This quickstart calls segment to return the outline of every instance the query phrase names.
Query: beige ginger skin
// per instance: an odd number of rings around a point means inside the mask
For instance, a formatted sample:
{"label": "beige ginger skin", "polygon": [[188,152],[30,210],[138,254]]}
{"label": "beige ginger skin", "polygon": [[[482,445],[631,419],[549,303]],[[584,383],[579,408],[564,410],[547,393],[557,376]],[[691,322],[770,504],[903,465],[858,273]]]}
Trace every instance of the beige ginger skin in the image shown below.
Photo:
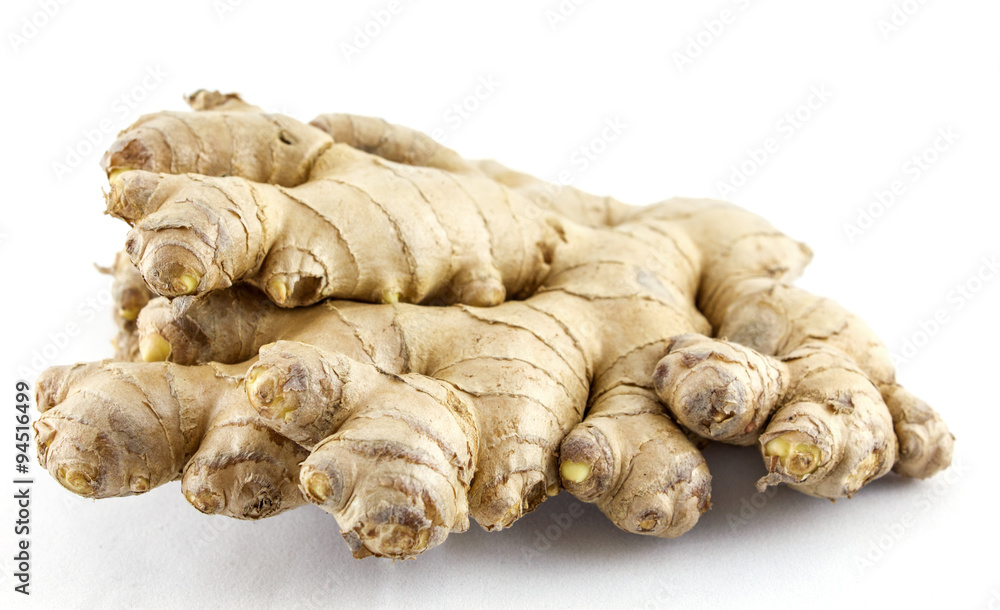
{"label": "beige ginger skin", "polygon": [[326,114],[307,124],[263,112],[234,96],[199,91],[189,99],[196,112],[150,114],[122,133],[103,159],[109,176],[108,212],[131,223],[127,252],[113,267],[120,308],[119,360],[52,368],[38,380],[38,459],[61,484],[79,495],[97,498],[141,493],[179,477],[186,497],[199,511],[259,519],[311,501],[335,516],[354,556],[413,557],[468,526],[470,516],[487,529],[503,529],[561,488],[598,506],[620,529],[671,538],[689,530],[710,504],[710,474],[694,443],[705,439],[760,447],[767,471],[759,486],[783,483],[820,498],[848,497],[892,469],[903,476],[924,478],[949,465],[954,441],[937,413],[897,385],[887,350],[860,320],[833,303],[790,286],[810,258],[809,250],[750,213],[719,201],[676,199],[641,208],[536,180],[492,162],[470,162],[418,132],[365,117]]}

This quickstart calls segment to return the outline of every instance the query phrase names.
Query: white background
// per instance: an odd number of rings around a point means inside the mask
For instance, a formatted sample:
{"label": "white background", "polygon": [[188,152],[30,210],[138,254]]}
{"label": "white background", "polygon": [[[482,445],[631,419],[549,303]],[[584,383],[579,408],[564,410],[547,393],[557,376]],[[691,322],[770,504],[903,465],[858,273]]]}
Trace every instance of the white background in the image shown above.
{"label": "white background", "polygon": [[[357,35],[389,1],[331,2],[51,2],[8,0],[0,12],[3,76],[3,184],[0,253],[3,269],[1,457],[0,550],[4,607],[292,607],[376,605],[495,607],[625,606],[630,607],[1000,607],[996,475],[998,283],[984,260],[996,260],[1000,47],[997,2],[924,2],[908,0],[649,2],[563,1],[564,19],[555,21],[559,0],[492,3],[399,0],[397,13],[367,42]],[[36,366],[109,357],[112,331],[105,278],[93,271],[123,245],[125,224],[102,215],[100,155],[115,133],[144,113],[183,108],[182,95],[202,87],[240,92],[253,103],[307,120],[319,112],[354,112],[434,131],[467,157],[489,157],[552,180],[565,169],[575,186],[642,204],[675,195],[727,197],[814,247],[815,260],[800,285],[835,298],[867,319],[894,352],[912,355],[900,368],[901,380],[944,413],[958,439],[955,468],[931,480],[913,483],[891,475],[836,505],[782,489],[768,496],[755,496],[753,482],[764,471],[757,451],[712,447],[713,507],[692,531],[677,540],[648,539],[619,532],[595,509],[561,494],[503,533],[470,529],[413,561],[353,560],[332,518],[312,506],[254,524],[204,516],[187,504],[176,483],[135,498],[94,502],[69,495],[33,462],[30,600],[13,593],[16,506],[12,503],[14,382]],[[843,228],[897,180],[906,190],[852,241]],[[744,162],[752,175],[732,193],[720,188]],[[608,120],[625,125],[612,141],[596,141]],[[939,130],[950,130],[958,138],[929,153]],[[912,156],[933,158],[918,174]],[[602,151],[585,163],[581,146]],[[754,152],[773,138],[766,160]],[[940,309],[945,323],[928,324]]]}

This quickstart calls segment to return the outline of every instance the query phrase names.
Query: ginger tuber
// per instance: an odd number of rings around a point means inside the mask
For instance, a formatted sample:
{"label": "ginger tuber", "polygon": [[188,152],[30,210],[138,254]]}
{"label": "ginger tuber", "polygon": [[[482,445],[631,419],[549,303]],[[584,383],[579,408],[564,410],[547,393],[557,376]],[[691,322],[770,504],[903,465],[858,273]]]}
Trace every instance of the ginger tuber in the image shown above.
{"label": "ginger tuber", "polygon": [[[903,476],[926,477],[949,465],[953,440],[938,414],[897,385],[886,350],[865,325],[837,305],[789,286],[809,261],[810,251],[754,215],[719,201],[676,199],[641,208],[546,183],[493,162],[470,162],[418,132],[361,116],[323,115],[308,125],[252,107],[237,96],[198,91],[189,101],[196,112],[150,114],[122,133],[104,159],[112,186],[108,211],[130,222],[129,256],[157,297],[147,301],[134,323],[122,326],[125,360],[52,368],[39,379],[37,437],[40,461],[61,484],[82,496],[103,497],[141,493],[180,476],[185,497],[200,511],[256,520],[311,501],[334,515],[355,556],[413,557],[468,526],[470,516],[488,529],[503,529],[561,488],[598,507],[624,531],[672,538],[690,529],[710,504],[710,474],[694,442],[704,439],[761,447],[767,471],[760,485],[786,483],[808,494],[831,498],[849,496],[893,468]],[[115,265],[116,282],[134,287],[135,271]],[[119,290],[123,312],[131,303]]]}
{"label": "ginger tuber", "polygon": [[[608,395],[594,395],[595,417],[603,417],[601,404],[618,410],[617,418],[599,424],[611,434],[621,434],[618,471],[602,476],[601,506],[618,525],[631,531],[675,536],[690,528],[708,505],[710,485],[703,458],[666,415],[649,381],[638,381],[661,354],[657,347],[679,332],[709,331],[680,286],[694,286],[696,267],[669,263],[650,269],[649,260],[678,261],[698,256],[681,234],[656,250],[641,240],[643,225],[625,225],[614,230],[564,226],[547,281],[533,297],[488,308],[373,305],[333,301],[295,310],[277,307],[250,289],[236,287],[198,298],[154,299],[139,316],[139,344],[146,345],[152,337],[170,347],[158,354],[191,366],[170,365],[170,378],[187,380],[187,371],[217,388],[172,408],[207,424],[188,427],[199,447],[180,472],[185,495],[201,510],[241,517],[262,515],[262,497],[271,514],[298,504],[303,496],[283,485],[294,472],[306,499],[335,514],[355,555],[411,556],[441,542],[448,532],[465,530],[470,515],[489,530],[505,527],[560,488],[559,443],[582,418],[593,378],[607,379]],[[115,444],[114,452],[134,448],[146,458],[81,453],[73,430],[64,435],[60,418],[90,408],[81,395],[97,391],[109,397],[97,409],[115,408],[127,422],[130,407],[144,418],[147,408],[115,400],[112,381],[120,365],[104,363],[86,380],[54,373],[38,403],[48,407],[39,424],[46,442],[44,464],[63,484],[83,471],[94,484],[83,491],[96,497],[130,492],[119,481],[139,476],[161,483],[171,477],[121,467],[102,472],[104,463],[159,464],[165,473],[179,466],[173,453],[157,457],[140,441],[147,431]],[[249,442],[262,425],[287,442]],[[207,360],[233,363],[234,369],[215,369],[213,382],[204,380]],[[289,443],[310,451],[299,472]],[[220,472],[235,463],[253,468],[254,478],[243,471]],[[234,375],[243,377],[244,393],[233,387]],[[162,396],[184,396],[183,391],[157,390]],[[626,374],[638,380],[617,389]],[[651,425],[645,437],[630,434]]]}
{"label": "ginger tuber", "polygon": [[317,126],[263,113],[231,96],[222,99],[200,92],[191,98],[195,113],[165,112],[143,117],[120,135],[102,161],[113,186],[107,196],[107,212],[132,224],[126,248],[150,288],[167,297],[205,293],[241,281],[256,285],[281,307],[308,305],[330,296],[373,302],[456,302],[484,306],[531,294],[546,273],[546,257],[558,238],[546,213],[444,147],[424,145],[418,160],[428,165],[403,165],[335,140],[319,127],[350,131],[352,136],[396,142],[415,133],[369,119],[334,115],[318,119]]}

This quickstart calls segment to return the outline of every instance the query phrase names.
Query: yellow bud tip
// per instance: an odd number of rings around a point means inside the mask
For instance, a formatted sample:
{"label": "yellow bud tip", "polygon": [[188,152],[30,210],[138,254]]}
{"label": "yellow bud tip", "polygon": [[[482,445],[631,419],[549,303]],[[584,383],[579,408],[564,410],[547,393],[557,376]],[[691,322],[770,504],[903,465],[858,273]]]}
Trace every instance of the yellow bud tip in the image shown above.
{"label": "yellow bud tip", "polygon": [[765,454],[768,456],[787,457],[790,447],[789,441],[784,438],[779,436],[766,443],[765,448]]}
{"label": "yellow bud tip", "polygon": [[782,467],[790,474],[801,477],[812,473],[818,469],[822,461],[822,451],[815,445],[811,443],[798,442],[793,444],[789,439],[780,436],[773,439],[765,444],[765,456],[778,457]]}
{"label": "yellow bud tip", "polygon": [[159,362],[166,361],[169,357],[172,351],[170,343],[161,335],[155,333],[142,337],[139,342],[139,351],[144,362]]}
{"label": "yellow bud tip", "polygon": [[818,469],[821,463],[821,452],[819,448],[812,444],[806,443],[798,443],[792,449],[792,453],[786,466],[789,471],[795,474],[800,475],[810,474]]}
{"label": "yellow bud tip", "polygon": [[279,278],[272,278],[268,284],[268,289],[274,301],[278,304],[283,304],[287,301],[289,294],[288,286],[286,282]]}
{"label": "yellow bud tip", "polygon": [[401,294],[397,291],[385,291],[382,296],[382,302],[386,304],[394,304],[399,302]]}
{"label": "yellow bud tip", "polygon": [[113,184],[120,178],[122,174],[133,169],[134,168],[123,167],[112,169],[108,174],[109,184]]}
{"label": "yellow bud tip", "polygon": [[135,493],[143,493],[149,490],[149,482],[147,478],[142,476],[134,476],[130,481],[130,490]]}
{"label": "yellow bud tip", "polygon": [[505,513],[501,518],[499,524],[501,528],[506,528],[511,526],[516,520],[522,516],[522,506],[520,500],[509,507]]}
{"label": "yellow bud tip", "polygon": [[70,471],[65,474],[64,483],[76,492],[86,491],[89,486],[89,480],[84,474],[77,471]]}
{"label": "yellow bud tip", "polygon": [[140,311],[140,308],[120,308],[119,311],[119,315],[124,319],[128,321],[135,321]]}
{"label": "yellow bud tip", "polygon": [[177,279],[178,283],[182,286],[183,290],[182,294],[191,294],[195,292],[200,282],[200,278],[195,274],[187,273],[180,275]]}
{"label": "yellow bud tip", "polygon": [[203,490],[196,494],[187,489],[184,494],[189,503],[202,513],[209,514],[217,514],[223,507],[223,497],[211,491]]}
{"label": "yellow bud tip", "polygon": [[83,496],[89,496],[94,494],[94,477],[89,473],[77,468],[62,466],[59,470],[56,478],[62,485],[74,493]]}
{"label": "yellow bud tip", "polygon": [[307,477],[306,484],[306,490],[309,496],[317,502],[322,503],[326,501],[332,490],[329,479],[325,474],[318,472],[314,472]]}
{"label": "yellow bud tip", "polygon": [[592,469],[590,464],[580,462],[566,461],[561,464],[560,471],[562,478],[573,483],[580,483],[584,481],[590,476]]}
{"label": "yellow bud tip", "polygon": [[294,393],[287,395],[282,391],[282,382],[278,374],[273,369],[257,366],[248,373],[246,380],[246,391],[251,404],[263,418],[288,421],[298,406]]}

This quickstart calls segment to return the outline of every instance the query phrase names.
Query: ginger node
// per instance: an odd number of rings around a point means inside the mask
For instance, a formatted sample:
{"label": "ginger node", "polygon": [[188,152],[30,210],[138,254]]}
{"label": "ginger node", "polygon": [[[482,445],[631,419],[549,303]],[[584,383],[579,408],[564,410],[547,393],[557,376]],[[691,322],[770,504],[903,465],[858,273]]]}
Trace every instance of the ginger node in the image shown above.
{"label": "ginger node", "polygon": [[581,462],[566,461],[561,464],[560,470],[561,476],[568,481],[575,483],[580,483],[588,479],[592,470],[591,464]]}

